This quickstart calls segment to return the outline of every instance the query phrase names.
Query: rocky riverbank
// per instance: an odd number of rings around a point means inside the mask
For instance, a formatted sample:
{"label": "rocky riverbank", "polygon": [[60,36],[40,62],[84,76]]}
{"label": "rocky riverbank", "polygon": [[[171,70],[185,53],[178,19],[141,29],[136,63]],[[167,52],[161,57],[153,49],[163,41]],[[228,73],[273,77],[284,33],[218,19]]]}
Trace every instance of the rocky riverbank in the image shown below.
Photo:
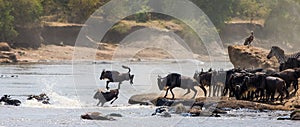
{"label": "rocky riverbank", "polygon": [[262,68],[266,69],[267,68],[271,68],[278,69],[279,64],[275,58],[269,59],[267,59],[267,56],[269,52],[270,51],[262,48],[252,46],[236,45],[231,45],[229,46],[228,47],[228,52],[231,63],[237,68],[237,67],[244,68]]}

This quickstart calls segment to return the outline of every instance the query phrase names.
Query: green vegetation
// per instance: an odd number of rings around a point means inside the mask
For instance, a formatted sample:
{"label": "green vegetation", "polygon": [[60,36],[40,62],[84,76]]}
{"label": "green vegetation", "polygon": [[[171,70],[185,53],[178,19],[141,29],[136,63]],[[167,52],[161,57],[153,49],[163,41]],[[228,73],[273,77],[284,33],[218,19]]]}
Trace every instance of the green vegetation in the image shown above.
{"label": "green vegetation", "polygon": [[[40,21],[72,23],[83,23],[99,8],[111,0],[0,0],[0,41],[13,42],[15,37],[18,35],[17,27],[30,28],[40,26]],[[234,18],[235,19],[248,20],[251,24],[253,20],[264,20],[266,21],[265,25],[268,32],[279,34],[284,33],[290,30],[299,30],[298,25],[300,21],[298,12],[300,7],[298,6],[300,0],[190,0],[202,10],[204,11],[217,28],[220,31],[226,22]],[[136,1],[137,2],[149,3],[149,0],[142,1],[136,0],[124,0],[126,5],[127,4],[131,6],[130,10],[135,10],[140,12],[134,15],[126,17],[125,20],[129,20],[137,22],[147,22],[153,20],[159,20],[176,21],[171,17],[156,13],[149,13],[152,9],[148,6],[137,7]],[[115,26],[112,28],[122,33],[127,32],[131,28],[120,24],[119,26]],[[127,8],[112,8],[111,12],[119,12],[114,16],[118,17],[118,14],[122,15]],[[109,21],[110,17],[106,17],[105,12],[99,10],[96,15]],[[296,39],[293,34],[287,34],[288,38]],[[184,36],[189,36],[193,34],[193,32],[189,31]],[[162,6],[160,9],[166,9],[162,7],[167,3],[161,2]],[[190,29],[183,25],[184,30],[190,30]],[[277,27],[278,25],[284,23],[281,27]]]}
{"label": "green vegetation", "polygon": [[10,3],[5,0],[0,0],[0,34],[0,41],[10,41],[15,37],[17,36],[17,33],[15,29],[14,28],[14,18],[11,13],[12,13],[12,7],[11,3]]}

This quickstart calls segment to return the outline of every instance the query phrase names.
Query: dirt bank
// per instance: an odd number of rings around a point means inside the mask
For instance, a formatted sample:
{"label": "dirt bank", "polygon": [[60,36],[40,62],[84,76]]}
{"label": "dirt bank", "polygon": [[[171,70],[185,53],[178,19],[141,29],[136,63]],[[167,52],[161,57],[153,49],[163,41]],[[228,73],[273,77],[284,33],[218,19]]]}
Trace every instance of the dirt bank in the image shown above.
{"label": "dirt bank", "polygon": [[[68,61],[73,60],[74,56],[75,47],[73,46],[64,45],[66,46],[49,45],[42,45],[40,48],[36,49],[27,49],[23,48],[13,49],[12,50],[16,55],[19,62],[22,63],[32,63],[41,62],[62,61]],[[119,46],[115,44],[108,44],[102,43],[101,46],[101,50],[83,47],[76,47],[78,49],[75,51],[80,51],[80,53],[85,54],[87,54],[81,59],[100,60],[112,60],[117,48]],[[146,48],[146,49],[139,51],[133,58],[127,59],[130,60],[138,61],[145,60],[151,60],[168,59],[172,59],[173,57],[165,51],[155,48]],[[196,59],[205,60],[209,61],[209,57],[207,56],[201,56],[196,54],[194,55]]]}

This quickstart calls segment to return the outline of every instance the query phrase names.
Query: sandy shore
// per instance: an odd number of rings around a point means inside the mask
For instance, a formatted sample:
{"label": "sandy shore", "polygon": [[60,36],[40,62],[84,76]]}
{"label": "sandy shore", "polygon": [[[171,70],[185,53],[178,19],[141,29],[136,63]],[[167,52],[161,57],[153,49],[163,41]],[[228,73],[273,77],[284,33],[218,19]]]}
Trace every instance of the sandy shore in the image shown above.
{"label": "sandy shore", "polygon": [[[19,63],[39,63],[55,61],[69,61],[80,58],[80,59],[89,60],[97,60],[95,61],[104,60],[115,60],[115,56],[114,56],[118,50],[118,45],[112,44],[102,44],[100,49],[95,49],[84,47],[77,47],[65,45],[66,46],[48,45],[44,45],[37,49],[26,49],[22,48],[14,49],[13,50],[17,56]],[[126,57],[127,53],[124,53],[125,58],[132,61],[150,60],[171,59],[175,59],[172,55],[167,52],[160,49],[154,48],[147,48],[145,49],[137,52],[134,56]],[[196,59],[202,61],[210,61],[211,59],[210,57],[206,55],[192,54],[194,56],[190,56]],[[223,56],[219,56],[223,59],[217,58],[215,59],[224,60],[226,56],[225,55]],[[130,49],[131,51],[135,51],[135,49]],[[80,53],[79,56],[77,53]],[[75,53],[76,50],[76,54]]]}

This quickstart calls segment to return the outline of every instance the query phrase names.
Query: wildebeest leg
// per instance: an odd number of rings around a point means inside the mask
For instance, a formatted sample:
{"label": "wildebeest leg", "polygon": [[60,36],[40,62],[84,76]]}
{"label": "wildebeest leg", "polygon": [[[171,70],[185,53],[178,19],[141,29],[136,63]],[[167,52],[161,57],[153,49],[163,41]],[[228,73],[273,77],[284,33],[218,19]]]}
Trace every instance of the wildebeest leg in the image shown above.
{"label": "wildebeest leg", "polygon": [[197,90],[193,87],[191,88],[194,92],[194,94],[192,98],[193,100],[195,98],[197,94]]}
{"label": "wildebeest leg", "polygon": [[172,101],[174,98],[174,94],[172,90],[173,88],[170,89],[172,96]]}
{"label": "wildebeest leg", "polygon": [[129,75],[130,79],[130,83],[132,86],[133,82],[134,75]]}
{"label": "wildebeest leg", "polygon": [[188,91],[182,96],[184,96],[190,93],[190,89],[186,90]]}
{"label": "wildebeest leg", "polygon": [[286,93],[286,98],[289,98],[289,92],[287,88],[284,89]]}
{"label": "wildebeest leg", "polygon": [[217,86],[218,85],[214,83],[213,85],[212,83],[213,87],[212,85],[213,89],[213,96],[216,96]]}
{"label": "wildebeest leg", "polygon": [[165,94],[164,98],[166,98],[168,93],[168,90],[171,88],[168,87]]}
{"label": "wildebeest leg", "polygon": [[205,88],[204,85],[200,85],[199,87],[203,90],[204,94],[205,98],[207,94],[207,92]]}
{"label": "wildebeest leg", "polygon": [[106,81],[106,89],[109,90],[109,89],[108,85],[110,81]]}
{"label": "wildebeest leg", "polygon": [[274,101],[275,92],[271,92],[271,101]]}
{"label": "wildebeest leg", "polygon": [[98,101],[97,105],[98,107],[101,102],[99,98],[99,103]]}
{"label": "wildebeest leg", "polygon": [[223,89],[222,96],[226,96],[227,92],[228,92],[228,88],[226,87]]}
{"label": "wildebeest leg", "polygon": [[294,90],[295,88],[295,94],[297,92],[298,88],[298,79],[297,79],[293,82]]}
{"label": "wildebeest leg", "polygon": [[113,103],[118,97],[117,95],[111,103],[112,105]]}
{"label": "wildebeest leg", "polygon": [[218,86],[217,84],[217,96],[219,96],[221,89],[220,83]]}
{"label": "wildebeest leg", "polygon": [[209,85],[209,91],[208,89],[209,95],[207,96],[211,97],[212,89],[211,91],[212,87],[212,84]]}

